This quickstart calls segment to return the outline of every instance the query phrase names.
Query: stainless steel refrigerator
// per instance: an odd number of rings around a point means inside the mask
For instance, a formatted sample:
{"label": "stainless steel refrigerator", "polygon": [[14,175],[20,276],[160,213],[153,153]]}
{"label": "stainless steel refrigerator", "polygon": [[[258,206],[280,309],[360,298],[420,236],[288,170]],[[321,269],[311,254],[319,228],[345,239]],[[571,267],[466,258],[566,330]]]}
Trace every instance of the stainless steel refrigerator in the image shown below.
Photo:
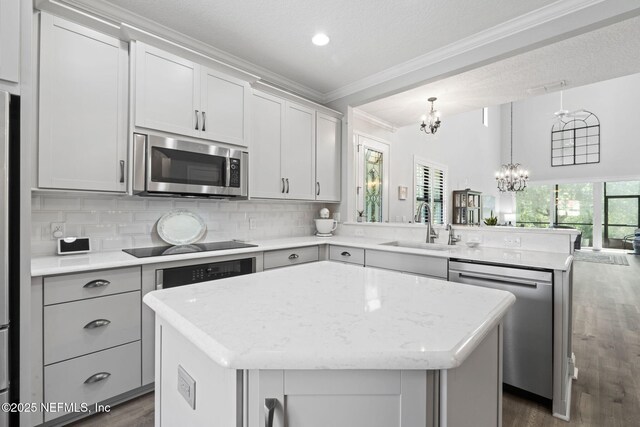
{"label": "stainless steel refrigerator", "polygon": [[[19,271],[18,273],[20,248],[19,235],[19,158],[20,154],[19,121],[19,97],[0,90],[0,168],[2,172],[2,181],[0,185],[0,262],[0,404],[18,400],[13,397],[18,395],[18,378],[19,366],[18,347]],[[15,423],[14,415],[0,410],[0,427]]]}

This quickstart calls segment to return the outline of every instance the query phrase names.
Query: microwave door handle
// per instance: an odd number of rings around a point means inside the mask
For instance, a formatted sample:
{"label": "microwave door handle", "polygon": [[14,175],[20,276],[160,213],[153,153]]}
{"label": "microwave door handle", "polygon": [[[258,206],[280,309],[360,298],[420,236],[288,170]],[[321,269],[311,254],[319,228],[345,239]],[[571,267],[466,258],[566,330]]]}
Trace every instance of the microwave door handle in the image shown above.
{"label": "microwave door handle", "polygon": [[231,163],[230,158],[227,157],[225,164],[225,181],[224,185],[225,187],[229,187],[230,186],[231,174]]}

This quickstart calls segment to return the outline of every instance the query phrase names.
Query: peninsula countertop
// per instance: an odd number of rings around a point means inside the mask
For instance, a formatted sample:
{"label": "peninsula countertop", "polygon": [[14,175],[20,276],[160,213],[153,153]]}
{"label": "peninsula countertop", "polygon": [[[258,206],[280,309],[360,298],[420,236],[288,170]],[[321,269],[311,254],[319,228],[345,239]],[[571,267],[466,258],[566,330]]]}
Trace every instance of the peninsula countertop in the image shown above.
{"label": "peninsula countertop", "polygon": [[343,236],[324,237],[304,236],[299,237],[266,240],[248,241],[258,247],[207,252],[203,252],[144,258],[138,258],[121,251],[108,251],[77,255],[33,257],[31,264],[31,273],[33,277],[139,265],[222,256],[326,244],[355,247],[365,249],[433,256],[451,259],[460,259],[516,266],[558,270],[569,270],[573,259],[570,254],[505,248],[485,247],[469,248],[460,244],[452,246],[446,250],[433,250],[382,245],[390,239]]}
{"label": "peninsula countertop", "polygon": [[511,293],[387,271],[323,261],[210,282],[152,292],[144,296],[144,301],[160,317],[221,366],[232,369],[448,369],[458,367],[492,329],[498,324],[515,299]]}

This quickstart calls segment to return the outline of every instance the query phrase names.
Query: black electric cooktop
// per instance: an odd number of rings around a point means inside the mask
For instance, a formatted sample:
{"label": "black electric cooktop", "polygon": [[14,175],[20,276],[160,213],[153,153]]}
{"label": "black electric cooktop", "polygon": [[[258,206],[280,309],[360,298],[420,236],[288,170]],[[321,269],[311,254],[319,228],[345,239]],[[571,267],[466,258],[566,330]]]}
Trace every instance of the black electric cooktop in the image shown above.
{"label": "black electric cooktop", "polygon": [[200,243],[186,245],[166,246],[139,248],[123,249],[123,251],[138,258],[142,258],[167,255],[172,255],[190,253],[236,249],[242,248],[257,247],[257,245],[249,244],[236,241],[224,241],[220,242]]}

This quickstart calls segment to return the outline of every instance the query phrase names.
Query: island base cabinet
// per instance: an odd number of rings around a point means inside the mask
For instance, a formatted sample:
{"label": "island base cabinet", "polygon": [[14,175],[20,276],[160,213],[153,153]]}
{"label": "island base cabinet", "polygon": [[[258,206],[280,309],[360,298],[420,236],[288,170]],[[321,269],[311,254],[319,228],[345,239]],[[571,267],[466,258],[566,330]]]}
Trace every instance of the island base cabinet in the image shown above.
{"label": "island base cabinet", "polygon": [[[205,353],[160,317],[156,317],[156,426],[173,426],[177,425],[225,427],[399,427],[419,426],[434,427],[500,427],[502,406],[502,332],[500,324],[489,332],[460,366],[446,370],[392,370],[336,369],[300,370],[258,369],[238,370],[224,367]],[[268,415],[273,407],[271,421]]]}
{"label": "island base cabinet", "polygon": [[312,427],[367,427],[434,426],[433,412],[426,403],[433,400],[434,371],[367,370],[250,370],[248,374],[248,392],[247,396],[248,416],[248,427],[265,427],[265,403],[274,398],[276,403],[273,412],[273,427],[297,426]]}

